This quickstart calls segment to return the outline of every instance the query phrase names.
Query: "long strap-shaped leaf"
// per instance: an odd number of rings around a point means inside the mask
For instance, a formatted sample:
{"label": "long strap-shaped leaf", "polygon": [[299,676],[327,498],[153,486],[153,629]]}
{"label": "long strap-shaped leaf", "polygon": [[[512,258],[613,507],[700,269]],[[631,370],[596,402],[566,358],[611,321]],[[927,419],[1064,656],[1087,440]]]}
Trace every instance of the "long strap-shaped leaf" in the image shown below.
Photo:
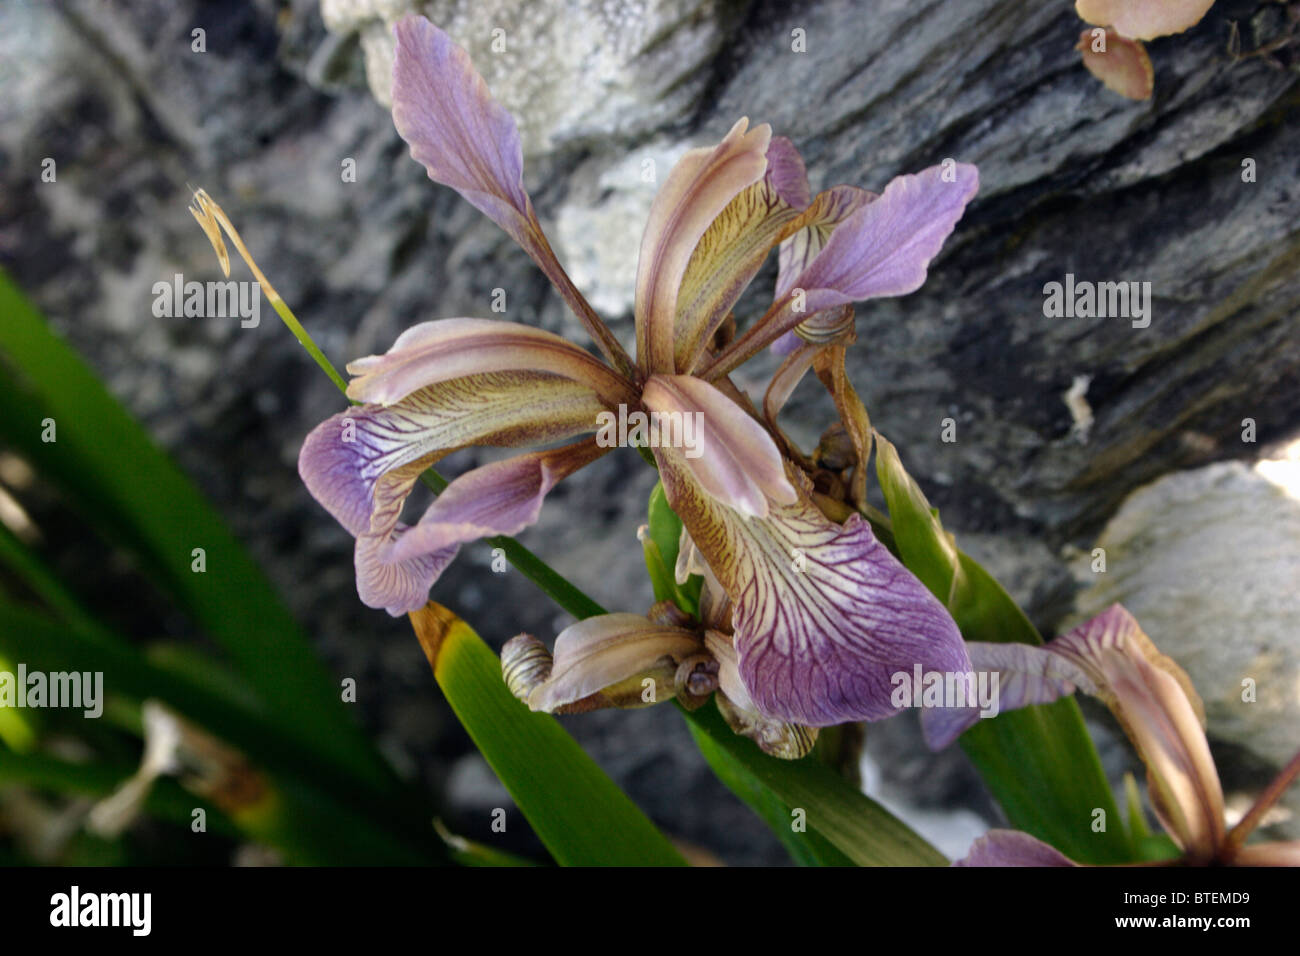
{"label": "long strap-shaped leaf", "polygon": [[[1136,857],[1094,747],[1084,728],[1081,713],[1073,699],[1063,699],[1049,706],[1028,707],[982,721],[963,735],[960,741],[1014,827],[1042,838],[1079,862],[1110,863],[1131,861]],[[1041,643],[1041,636],[994,577],[958,549],[917,485],[906,472],[893,445],[877,434],[877,470],[890,515],[894,545],[902,561],[947,606],[967,641]]]}
{"label": "long strap-shaped leaf", "polygon": [[499,659],[464,620],[432,601],[425,608],[410,615],[418,639],[431,664],[435,678],[463,726],[552,856],[562,865],[684,866],[684,859],[646,817],[550,715],[531,712],[510,694],[503,681]]}
{"label": "long strap-shaped leaf", "polygon": [[819,865],[903,866],[945,866],[948,860],[895,816],[849,784],[823,763],[810,757],[795,761],[778,760],[763,753],[751,742],[731,732],[714,708],[707,706],[687,715],[690,729],[701,750],[722,781],[766,820],[797,861]]}
{"label": "long strap-shaped leaf", "polygon": [[[101,384],[92,371],[46,324],[5,273],[0,274],[0,437],[25,453],[43,476],[55,480],[86,517],[122,545],[138,553],[205,631],[220,643],[271,710],[353,772],[379,786],[392,786],[392,778],[341,702],[339,693],[271,586],[203,496]],[[203,548],[205,572],[193,571],[194,549]]]}

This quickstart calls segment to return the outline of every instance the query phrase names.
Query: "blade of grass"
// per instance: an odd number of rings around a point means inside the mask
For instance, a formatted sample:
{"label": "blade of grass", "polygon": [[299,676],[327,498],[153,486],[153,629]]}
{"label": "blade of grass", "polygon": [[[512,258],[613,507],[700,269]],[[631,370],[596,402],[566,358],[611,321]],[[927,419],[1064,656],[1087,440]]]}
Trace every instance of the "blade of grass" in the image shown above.
{"label": "blade of grass", "polygon": [[[446,850],[427,824],[428,810],[406,793],[382,794],[318,754],[270,718],[260,702],[252,708],[245,697],[228,689],[225,679],[203,681],[180,670],[168,670],[151,663],[143,653],[119,640],[96,641],[42,614],[6,601],[0,601],[0,651],[34,670],[102,672],[105,694],[120,694],[138,701],[153,697],[229,744],[277,781],[277,791],[287,796],[274,817],[252,817],[251,825],[275,829],[256,831],[259,837],[272,832],[302,860],[317,863],[339,861],[338,853],[348,849],[350,862],[432,863],[446,860]],[[373,851],[368,858],[364,853],[367,840]]]}
{"label": "blade of grass", "polygon": [[[335,684],[262,574],[205,499],[106,390],[80,358],[54,334],[5,273],[0,273],[0,395],[7,413],[0,417],[0,437],[25,454],[43,476],[58,483],[81,513],[115,541],[142,556],[153,575],[227,652],[273,713],[352,772],[373,785],[392,789],[396,782],[342,704]],[[207,571],[197,574],[192,568],[194,548],[204,548]]]}

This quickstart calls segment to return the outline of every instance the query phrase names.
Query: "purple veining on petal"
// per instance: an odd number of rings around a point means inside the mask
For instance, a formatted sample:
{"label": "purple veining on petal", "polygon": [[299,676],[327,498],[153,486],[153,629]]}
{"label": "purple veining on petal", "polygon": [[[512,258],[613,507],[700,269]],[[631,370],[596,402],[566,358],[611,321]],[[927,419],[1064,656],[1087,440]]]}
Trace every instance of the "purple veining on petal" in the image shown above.
{"label": "purple veining on petal", "polygon": [[[974,670],[998,673],[998,713],[1033,705],[1050,703],[1079,689],[1095,693],[1091,678],[1074,664],[1047,647],[1016,643],[970,642],[967,647]],[[922,729],[927,744],[933,751],[943,749],[980,719],[980,707],[955,707],[923,708],[921,714]]]}
{"label": "purple veining on petal", "polygon": [[326,420],[308,435],[299,454],[299,472],[310,493],[351,533],[356,536],[370,528],[375,485],[382,475],[421,460],[427,467],[438,454],[471,444],[512,445],[551,441],[596,429],[596,417],[604,405],[585,387],[548,374],[530,373],[490,373],[470,376],[424,388],[392,406],[365,405],[353,407]]}
{"label": "purple veining on petal", "polygon": [[[356,556],[359,595],[368,606],[383,607],[395,616],[418,609],[427,601],[428,591],[455,555],[461,544],[487,537],[516,534],[537,521],[546,494],[562,479],[605,452],[591,439],[547,451],[527,453],[479,467],[453,480],[414,526],[372,526],[371,532],[358,538]],[[382,506],[377,497],[377,515]]]}
{"label": "purple veining on petal", "polygon": [[879,198],[860,207],[835,229],[823,249],[792,283],[798,288],[834,290],[842,304],[877,297],[906,295],[924,284],[929,262],[937,254],[978,189],[978,171],[973,165],[957,163],[950,166],[934,166],[917,174],[900,176],[891,181]]}
{"label": "purple veining on petal", "polygon": [[643,391],[643,402],[646,408],[661,416],[673,416],[684,422],[692,419],[699,422],[696,450],[685,449],[684,456],[687,466],[707,492],[744,515],[767,515],[770,500],[789,504],[796,500],[796,493],[785,473],[783,461],[774,441],[763,427],[717,388],[700,379],[677,375],[655,375],[650,378]]}
{"label": "purple veining on petal", "polygon": [[967,673],[971,662],[952,617],[918,580],[874,537],[868,524],[855,514],[843,526],[830,521],[802,495],[793,505],[773,505],[767,518],[746,518],[714,500],[698,484],[679,455],[663,450],[656,453],[668,498],[734,603],[733,622],[741,676],[758,711],[767,717],[807,726],[826,726],[848,721],[882,719],[901,710],[892,701],[892,675],[920,664],[925,671]]}
{"label": "purple veining on petal", "polygon": [[404,331],[385,354],[364,357],[349,363],[347,369],[354,377],[346,392],[355,401],[391,404],[427,385],[476,373],[508,371],[545,371],[586,385],[612,404],[634,400],[635,395],[632,385],[587,351],[551,332],[508,321],[471,318],[450,318],[422,322]]}

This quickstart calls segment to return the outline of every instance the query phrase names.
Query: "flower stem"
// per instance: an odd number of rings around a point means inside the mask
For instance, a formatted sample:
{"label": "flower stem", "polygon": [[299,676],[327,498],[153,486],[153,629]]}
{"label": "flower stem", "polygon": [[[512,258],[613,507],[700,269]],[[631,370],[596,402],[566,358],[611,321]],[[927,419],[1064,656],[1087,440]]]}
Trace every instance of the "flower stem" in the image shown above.
{"label": "flower stem", "polygon": [[1221,856],[1229,860],[1244,844],[1246,839],[1261,822],[1267,812],[1277,801],[1300,773],[1300,752],[1297,753],[1271,783],[1267,786],[1247,813],[1228,834],[1225,840]]}

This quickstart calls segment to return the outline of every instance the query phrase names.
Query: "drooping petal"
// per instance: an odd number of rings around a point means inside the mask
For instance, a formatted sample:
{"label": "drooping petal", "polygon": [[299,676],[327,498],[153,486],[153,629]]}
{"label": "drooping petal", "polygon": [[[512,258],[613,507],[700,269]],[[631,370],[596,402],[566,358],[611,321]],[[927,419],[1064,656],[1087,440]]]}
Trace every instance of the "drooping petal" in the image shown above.
{"label": "drooping petal", "polygon": [[738,656],[731,637],[718,631],[708,630],[705,634],[705,642],[709,652],[718,663],[718,691],[715,700],[719,711],[733,732],[751,739],[765,752],[780,759],[795,760],[806,756],[815,745],[818,734],[817,728],[804,726],[766,717],[756,709],[740,676]]}
{"label": "drooping petal", "polygon": [[[528,453],[485,465],[463,474],[448,485],[414,526],[404,526],[395,519],[399,508],[384,507],[382,482],[377,491],[371,529],[357,538],[355,558],[359,596],[367,606],[386,608],[394,617],[423,607],[428,599],[428,591],[464,543],[491,536],[516,534],[537,521],[546,494],[562,479],[606,452],[591,439],[558,448]],[[411,487],[407,484],[404,491],[396,492],[403,500]]]}
{"label": "drooping petal", "polygon": [[[969,642],[967,647],[975,673],[994,672],[998,674],[998,710],[1002,712],[1038,704],[1048,704],[1079,689],[1095,694],[1096,688],[1089,676],[1075,664],[1047,647],[1016,643]],[[922,729],[927,745],[935,751],[948,747],[963,731],[979,722],[981,709],[977,706],[923,708],[921,715]]]}
{"label": "drooping petal", "polygon": [[[555,713],[597,694],[605,699],[590,702],[597,706],[622,706],[670,699],[673,695],[671,680],[680,662],[703,651],[701,642],[694,632],[653,622],[643,616],[627,613],[614,613],[589,618],[568,627],[557,638],[550,670],[536,674],[537,679],[512,687],[532,710]],[[647,675],[657,685],[652,700],[644,700],[642,682]],[[509,669],[511,662],[503,650],[503,668]]]}
{"label": "drooping petal", "polygon": [[[1045,645],[970,643],[968,647],[974,669],[999,672],[999,711],[1051,702],[1078,689],[1105,701],[1124,728],[1147,767],[1151,799],[1164,827],[1186,853],[1201,860],[1212,858],[1224,839],[1222,788],[1205,738],[1200,701],[1184,671],[1158,651],[1127,611],[1118,605]],[[928,745],[939,750],[979,719],[972,708],[935,708],[922,711],[922,724]]]}
{"label": "drooping petal", "polygon": [[684,460],[698,482],[715,498],[747,516],[766,516],[770,501],[789,504],[796,500],[796,492],[786,476],[782,458],[771,437],[761,425],[718,389],[699,379],[676,375],[654,375],[646,383],[642,396],[643,406],[660,416],[661,421],[687,421],[686,415],[696,422],[697,448],[682,449]]}
{"label": "drooping petal", "polygon": [[1123,36],[1147,41],[1160,36],[1181,33],[1198,23],[1213,5],[1214,0],[1076,0],[1076,11],[1079,17],[1088,23],[1100,26],[1112,26]]}
{"label": "drooping petal", "polygon": [[708,650],[719,663],[719,688],[738,708],[749,711],[757,710],[740,675],[739,660],[732,636],[713,630],[707,630],[705,634],[705,643]]}
{"label": "drooping petal", "polygon": [[512,236],[548,276],[607,356],[621,371],[630,371],[632,365],[620,345],[564,272],[541,228],[523,184],[523,159],[519,135],[513,116],[494,99],[464,50],[425,18],[413,15],[401,19],[393,28],[396,41],[392,98],[394,123],[414,159],[424,165],[431,180],[452,187]]}
{"label": "drooping petal", "polygon": [[1097,686],[1098,695],[1113,710],[1148,768],[1148,786],[1154,808],[1166,829],[1183,850],[1194,858],[1209,859],[1224,839],[1224,805],[1220,781],[1205,736],[1202,704],[1184,670],[1156,649],[1135,620],[1121,605],[1116,605],[1048,645],[1083,670]]}
{"label": "drooping petal", "polygon": [[1084,66],[1109,89],[1118,94],[1132,100],[1145,100],[1150,98],[1153,92],[1154,76],[1153,67],[1143,44],[1139,41],[1129,39],[1108,28],[1100,42],[1091,29],[1083,31],[1076,47],[1081,53]]}
{"label": "drooping petal", "polygon": [[472,375],[424,387],[391,406],[367,405],[353,407],[326,420],[309,434],[299,454],[299,472],[310,493],[354,536],[371,530],[377,485],[384,476],[401,474],[407,491],[424,469],[452,450],[470,445],[503,445],[540,444],[596,430],[596,418],[606,404],[587,386],[543,372],[510,372]]}
{"label": "drooping petal", "polygon": [[349,399],[389,405],[428,385],[477,373],[521,370],[548,372],[585,384],[612,405],[635,400],[633,385],[585,350],[552,333],[513,322],[472,318],[451,318],[422,322],[404,331],[386,354],[364,357],[348,364],[347,369],[354,377],[347,389]]}
{"label": "drooping petal", "polygon": [[712,336],[770,253],[809,203],[808,185],[803,163],[791,141],[783,137],[773,137],[767,150],[767,169],[763,178],[742,190],[711,223],[696,246],[683,274],[677,297],[675,327],[675,369],[689,374],[704,352]]}
{"label": "drooping petal", "polygon": [[742,191],[765,175],[771,130],[765,123],[747,132],[748,119],[740,119],[717,147],[690,150],[677,162],[654,200],[640,247],[635,297],[638,363],[643,372],[675,372],[674,333],[679,288],[693,252],[710,225]]}
{"label": "drooping petal", "polygon": [[953,863],[954,867],[1073,867],[1078,865],[1049,845],[1026,833],[1008,830],[992,830],[975,841],[966,857]]}
{"label": "drooping petal", "polygon": [[891,702],[892,675],[920,664],[924,670],[967,673],[971,665],[957,627],[939,601],[874,538],[869,525],[854,513],[843,526],[830,521],[801,493],[792,504],[772,503],[767,518],[747,517],[715,500],[698,482],[679,453],[668,448],[655,451],[667,497],[734,603],[733,624],[740,675],[757,712],[770,719],[813,727],[891,716],[900,709]]}

